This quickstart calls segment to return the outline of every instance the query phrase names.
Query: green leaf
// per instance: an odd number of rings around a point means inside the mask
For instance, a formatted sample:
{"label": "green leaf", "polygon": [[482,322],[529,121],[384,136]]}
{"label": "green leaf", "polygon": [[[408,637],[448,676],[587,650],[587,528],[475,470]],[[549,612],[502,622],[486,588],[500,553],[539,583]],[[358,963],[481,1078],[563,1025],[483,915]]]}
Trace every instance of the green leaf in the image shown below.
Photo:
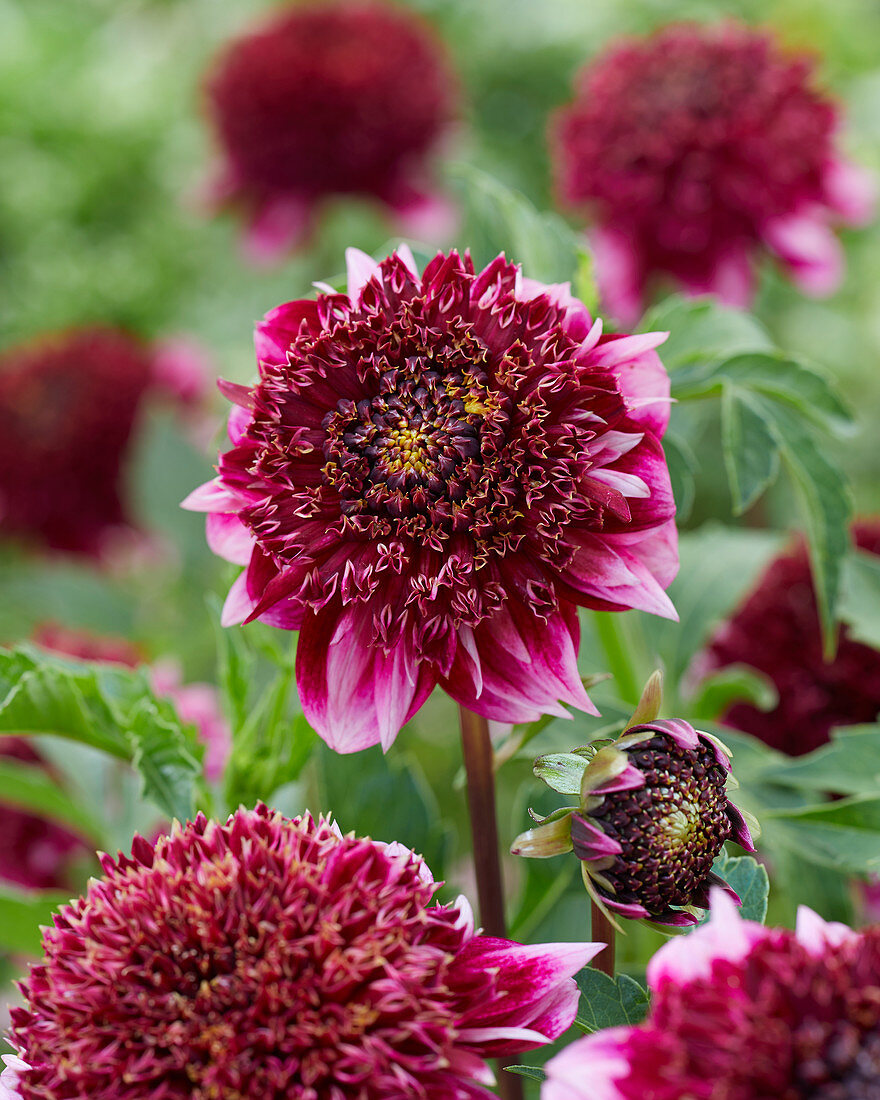
{"label": "green leaf", "polygon": [[587,967],[576,976],[581,993],[579,1011],[575,1024],[585,1032],[592,1033],[609,1027],[638,1024],[646,1017],[649,1004],[649,994],[644,986],[628,975],[622,974],[612,978],[601,971]]}
{"label": "green leaf", "polygon": [[691,513],[695,497],[696,487],[695,479],[698,463],[696,456],[683,437],[668,431],[663,439],[663,448],[667,462],[673,495],[676,505],[676,516],[679,523],[686,522]]}
{"label": "green leaf", "polygon": [[779,445],[775,435],[760,409],[756,408],[751,401],[748,392],[726,382],[722,382],[721,397],[721,432],[723,456],[731,490],[734,514],[739,515],[748,509],[777,477],[779,468]]}
{"label": "green leaf", "polygon": [[763,773],[768,781],[809,791],[825,793],[830,792],[841,795],[867,795],[880,796],[880,725],[866,725],[833,730],[830,743],[810,753],[793,759],[785,758],[785,763],[768,766]]}
{"label": "green leaf", "polygon": [[773,351],[773,344],[767,332],[753,316],[721,305],[713,298],[695,299],[672,296],[648,311],[640,327],[645,331],[667,331],[671,334],[659,351],[664,364],[673,377],[673,385],[685,382],[685,375],[699,377],[711,371],[712,366],[740,352]]}
{"label": "green leaf", "polygon": [[800,810],[778,811],[766,811],[762,820],[772,821],[774,830],[781,841],[806,859],[837,871],[859,874],[880,871],[880,797],[861,797],[857,796]]}
{"label": "green leaf", "polygon": [[18,890],[6,884],[0,884],[0,949],[11,952],[37,956],[41,954],[42,946],[41,926],[51,926],[53,912],[70,900],[68,895],[60,892],[34,893]]}
{"label": "green leaf", "polygon": [[827,430],[839,432],[850,430],[853,426],[851,413],[826,377],[803,363],[778,354],[750,353],[730,357],[719,367],[718,375],[741,390],[754,390],[789,405]]}
{"label": "green leaf", "polygon": [[65,791],[59,787],[43,767],[7,757],[0,757],[0,803],[53,821],[88,839],[96,849],[107,849],[103,826]]}
{"label": "green leaf", "polygon": [[579,795],[584,772],[589,764],[589,759],[574,753],[560,753],[541,756],[535,762],[533,767],[534,775],[560,794]]}
{"label": "green leaf", "polygon": [[751,856],[731,856],[722,850],[712,869],[735,890],[742,902],[740,913],[743,919],[764,923],[767,913],[769,889],[769,880],[766,868]]}
{"label": "green leaf", "polygon": [[525,1065],[509,1065],[504,1067],[505,1071],[539,1082],[543,1082],[546,1078],[546,1074],[544,1070],[539,1068]]}
{"label": "green leaf", "polygon": [[182,821],[192,816],[204,749],[194,730],[181,724],[171,703],[155,698],[144,672],[114,665],[85,663],[51,655],[35,647],[24,645],[15,650],[0,650],[0,733],[21,734],[46,734],[70,739],[131,762],[143,776],[144,792],[165,813]]}
{"label": "green leaf", "polygon": [[526,276],[547,283],[570,281],[575,283],[577,293],[588,306],[597,300],[590,259],[583,241],[558,214],[539,212],[523,193],[510,188],[494,177],[468,164],[456,163],[448,166],[448,171],[463,193],[468,240],[478,266],[487,263],[502,251],[514,262],[520,263]]}
{"label": "green leaf", "polygon": [[855,640],[880,650],[880,558],[867,552],[854,551],[844,560],[841,587],[841,599],[838,609],[840,619],[849,626],[849,635]]}
{"label": "green leaf", "polygon": [[721,669],[702,681],[699,690],[688,707],[689,719],[694,722],[717,719],[726,712],[730,705],[739,701],[748,702],[765,711],[773,708],[778,703],[778,695],[774,683],[767,677],[746,665],[732,665]]}

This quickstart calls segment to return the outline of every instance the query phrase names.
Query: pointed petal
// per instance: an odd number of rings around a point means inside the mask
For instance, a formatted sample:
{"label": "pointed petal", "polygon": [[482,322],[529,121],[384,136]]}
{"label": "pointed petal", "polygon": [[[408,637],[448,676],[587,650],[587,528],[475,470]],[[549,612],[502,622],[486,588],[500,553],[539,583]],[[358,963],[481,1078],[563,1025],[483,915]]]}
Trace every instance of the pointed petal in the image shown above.
{"label": "pointed petal", "polygon": [[350,753],[378,744],[387,750],[401,728],[425,701],[437,680],[428,666],[410,653],[405,640],[387,654],[372,644],[372,613],[357,604],[342,608],[335,601],[316,613],[307,613],[302,626],[296,655],[296,675],[303,711],[308,721],[330,747],[339,752]]}
{"label": "pointed petal", "polygon": [[206,517],[206,534],[208,545],[214,553],[228,561],[240,565],[248,565],[251,559],[255,538],[235,514],[212,513]]}
{"label": "pointed petal", "polygon": [[221,614],[221,626],[226,627],[243,623],[250,613],[255,605],[256,601],[248,595],[247,584],[247,569],[239,575],[231,587],[224,604]]}
{"label": "pointed petal", "polygon": [[757,942],[769,934],[762,926],[754,922],[742,920],[732,899],[717,887],[711,890],[711,916],[709,921],[685,937],[671,940],[661,947],[648,964],[647,977],[649,987],[656,991],[665,981],[673,981],[679,985],[710,977],[715,959],[738,961],[747,956]]}
{"label": "pointed petal", "polygon": [[826,922],[818,914],[808,907],[801,905],[797,910],[796,931],[797,939],[814,955],[822,955],[831,947],[835,947],[859,939],[859,934],[840,922]]}
{"label": "pointed petal", "polygon": [[545,1067],[547,1078],[541,1090],[541,1100],[605,1100],[625,1100],[626,1094],[618,1087],[630,1074],[629,1038],[634,1028],[616,1027],[603,1030],[571,1044],[548,1062]]}
{"label": "pointed petal", "polygon": [[180,507],[186,510],[198,512],[236,512],[241,505],[237,498],[223,483],[220,478],[215,478],[192,491],[181,503]]}
{"label": "pointed petal", "polygon": [[379,263],[366,253],[357,248],[349,247],[345,253],[347,276],[347,290],[348,296],[353,303],[357,301],[364,286],[375,277],[381,278],[380,267]]}

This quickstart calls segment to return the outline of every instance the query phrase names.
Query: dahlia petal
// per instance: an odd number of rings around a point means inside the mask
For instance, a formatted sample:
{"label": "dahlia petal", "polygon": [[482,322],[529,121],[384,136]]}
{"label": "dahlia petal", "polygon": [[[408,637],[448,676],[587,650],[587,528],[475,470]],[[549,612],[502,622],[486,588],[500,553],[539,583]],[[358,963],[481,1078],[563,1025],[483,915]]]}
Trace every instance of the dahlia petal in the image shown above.
{"label": "dahlia petal", "polygon": [[621,550],[638,559],[664,589],[670,585],[677,575],[679,570],[678,533],[674,518],[669,520],[657,527],[639,532],[618,532],[608,536],[610,543]]}
{"label": "dahlia petal", "polygon": [[599,468],[593,470],[590,475],[592,479],[602,482],[619,491],[622,496],[629,498],[648,498],[652,495],[649,487],[642,478],[637,475],[616,470]]}
{"label": "dahlia petal", "polygon": [[841,922],[827,922],[809,907],[803,905],[798,907],[796,925],[796,937],[813,955],[821,956],[830,947],[835,947],[858,940],[859,934]]}
{"label": "dahlia petal", "polygon": [[180,504],[182,509],[198,512],[222,512],[231,513],[237,511],[240,506],[239,500],[225,485],[219,478],[215,478],[192,491]]}
{"label": "dahlia petal", "polygon": [[643,278],[637,249],[634,243],[623,234],[610,228],[598,228],[588,239],[593,254],[596,276],[601,297],[611,315],[620,323],[628,326],[637,323],[643,309]]}
{"label": "dahlia petal", "polygon": [[485,1028],[465,1028],[458,1031],[459,1039],[464,1042],[478,1044],[482,1046],[492,1043],[507,1042],[516,1042],[520,1050],[524,1048],[521,1044],[530,1044],[541,1045],[548,1041],[548,1037],[539,1031],[515,1026],[500,1026]]}
{"label": "dahlia petal", "polygon": [[545,1064],[547,1077],[541,1088],[541,1100],[583,1100],[587,1094],[591,1100],[625,1100],[624,1093],[617,1087],[631,1072],[628,1041],[634,1028],[618,1027],[603,1030],[572,1043]]}
{"label": "dahlia petal", "polygon": [[255,266],[265,267],[278,263],[287,252],[301,244],[308,233],[312,214],[311,204],[297,197],[286,196],[265,201],[247,228],[242,242],[244,257]]}
{"label": "dahlia petal", "polygon": [[332,749],[348,754],[380,743],[387,750],[401,728],[425,701],[436,682],[435,675],[401,643],[387,654],[370,644],[373,630],[372,614],[359,605],[341,608],[332,603],[317,613],[307,613],[302,625],[296,658],[297,683],[304,714],[311,725]]}
{"label": "dahlia petal", "polygon": [[846,224],[856,227],[865,226],[872,220],[877,202],[877,181],[875,176],[865,168],[845,158],[839,157],[831,160],[827,166],[823,178],[823,188],[828,205]]}
{"label": "dahlia petal", "polygon": [[748,825],[742,813],[732,802],[728,802],[727,814],[732,826],[731,838],[745,850],[752,853],[756,850]]}
{"label": "dahlia petal", "polygon": [[804,212],[773,220],[764,227],[764,235],[770,247],[791,270],[792,277],[799,287],[809,296],[822,297],[833,293],[842,279],[844,266],[842,247],[820,212]]}
{"label": "dahlia petal", "polygon": [[235,447],[240,443],[247,430],[253,418],[252,410],[236,405],[231,410],[228,417],[227,426],[228,437]]}
{"label": "dahlia petal", "polygon": [[577,669],[575,645],[572,636],[572,614],[576,625],[576,613],[573,608],[552,613],[544,624],[533,623],[525,609],[511,613],[512,600],[503,609],[474,629],[473,636],[478,651],[481,676],[481,689],[478,694],[472,658],[464,659],[459,646],[449,676],[441,680],[445,690],[462,705],[492,720],[504,722],[530,721],[542,713],[569,716],[560,704],[570,704],[589,713],[597,713],[584,688]]}
{"label": "dahlia petal", "polygon": [[226,627],[243,623],[253,609],[257,601],[249,596],[247,585],[247,572],[246,570],[233,582],[226,599],[221,614],[221,626]]}
{"label": "dahlia petal", "polygon": [[631,363],[638,360],[648,352],[653,350],[668,339],[670,332],[651,332],[625,336],[612,335],[604,338],[590,356],[592,364],[604,368],[615,368],[625,363]]}
{"label": "dahlia petal", "polygon": [[353,303],[359,299],[362,289],[374,278],[381,278],[380,264],[365,252],[357,248],[349,247],[345,253],[347,276],[347,295]]}
{"label": "dahlia petal", "polygon": [[0,1100],[20,1100],[20,1094],[17,1087],[20,1075],[31,1067],[19,1057],[14,1055],[3,1055],[2,1060],[6,1066],[0,1074]]}
{"label": "dahlia petal", "polygon": [[634,903],[623,902],[618,900],[604,892],[600,891],[601,900],[607,908],[629,919],[636,920],[641,920],[649,918],[656,921],[658,918],[652,916],[643,904],[632,902]]}
{"label": "dahlia petal", "polygon": [[206,518],[206,537],[210,549],[220,557],[235,564],[244,566],[249,564],[252,555],[255,540],[251,533],[236,515],[220,513],[210,513]]}
{"label": "dahlia petal", "polygon": [[[581,595],[579,602],[603,610],[639,609],[677,622],[677,612],[657,578],[639,553],[639,544],[630,545],[605,535],[604,541],[594,536],[589,536],[568,567],[561,575],[567,586]],[[599,572],[596,560],[602,561],[603,571]]]}
{"label": "dahlia petal", "polygon": [[618,364],[614,369],[621,392],[626,399],[631,421],[660,438],[665,432],[669,421],[671,402],[669,376],[659,356],[654,351],[646,351],[631,360]]}
{"label": "dahlia petal", "polygon": [[[578,858],[582,860],[590,861],[620,854],[622,850],[621,845],[611,837],[587,820],[581,814],[575,813],[571,819],[571,838],[574,851]],[[644,777],[640,776],[639,786],[644,785]]]}
{"label": "dahlia petal", "polygon": [[261,321],[256,324],[254,336],[256,356],[258,363],[280,364],[285,362],[288,349],[298,334],[304,322],[311,331],[318,328],[318,306],[316,301],[309,299],[301,299],[285,303],[268,312]]}
{"label": "dahlia petal", "polygon": [[416,280],[420,280],[420,275],[416,261],[410,247],[406,242],[401,242],[395,250],[395,254],[399,257]]}
{"label": "dahlia petal", "polygon": [[736,962],[746,957],[757,942],[769,934],[761,925],[741,918],[734,902],[719,888],[713,887],[710,895],[711,907],[710,920],[685,937],[671,940],[661,947],[648,964],[647,977],[649,987],[655,992],[668,980],[680,985],[710,977],[715,959],[724,959]]}

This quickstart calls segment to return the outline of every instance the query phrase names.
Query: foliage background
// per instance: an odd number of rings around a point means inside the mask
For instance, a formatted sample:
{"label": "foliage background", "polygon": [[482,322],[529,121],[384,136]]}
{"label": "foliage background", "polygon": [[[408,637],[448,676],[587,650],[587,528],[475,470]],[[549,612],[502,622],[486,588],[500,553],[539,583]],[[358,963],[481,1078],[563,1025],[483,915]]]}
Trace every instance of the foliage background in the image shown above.
{"label": "foliage background", "polygon": [[[248,0],[0,0],[0,348],[41,331],[92,321],[118,323],[148,337],[187,332],[209,348],[219,374],[241,382],[253,377],[253,320],[279,302],[308,294],[312,280],[338,276],[347,244],[383,254],[393,242],[389,225],[373,207],[356,201],[333,203],[309,249],[271,271],[255,271],[241,263],[234,221],[204,217],[197,197],[213,155],[200,106],[200,79],[217,47],[269,5]],[[744,0],[734,3],[634,0],[422,0],[411,4],[438,28],[460,74],[465,112],[447,150],[449,187],[472,205],[474,178],[453,163],[475,166],[525,194],[540,211],[554,205],[545,138],[546,118],[567,99],[576,70],[616,35],[643,32],[672,20],[737,18],[773,26],[786,41],[820,52],[822,78],[847,105],[846,145],[856,158],[880,171],[880,6],[869,0]],[[77,563],[27,559],[8,546],[0,552],[0,643],[18,642],[46,619],[133,638],[152,656],[176,655],[190,678],[217,677],[217,601],[233,572],[206,549],[201,518],[178,510],[180,498],[211,474],[212,449],[194,446],[171,418],[154,412],[141,423],[135,459],[128,473],[140,523],[165,538],[165,559],[134,575],[112,578]],[[377,749],[357,758],[338,758],[320,748],[295,780],[296,766],[272,775],[274,749],[260,747],[268,771],[233,767],[226,798],[271,796],[286,809],[333,809],[344,827],[422,849],[452,888],[468,889],[467,834],[454,705],[437,694],[384,758]],[[696,503],[684,522],[683,569],[673,596],[686,612],[679,629],[624,616],[623,637],[635,654],[634,676],[647,676],[659,656],[680,675],[714,622],[736,602],[776,547],[794,515],[787,482],[735,521],[717,449],[717,413],[709,409],[684,422],[698,463]],[[808,302],[771,270],[765,268],[755,312],[780,346],[821,365],[855,409],[857,430],[830,447],[853,481],[857,512],[880,512],[877,430],[880,410],[880,226],[846,236],[848,267],[844,288],[828,302]],[[574,939],[587,934],[587,905],[571,861],[508,868],[514,935],[534,939]],[[599,727],[554,722],[500,773],[500,829],[508,840],[526,826],[526,808],[549,809],[556,803],[531,775],[531,756],[580,744]],[[852,915],[846,874],[777,856],[772,868],[781,887],[771,906],[781,918],[791,917],[790,881],[827,915]],[[273,688],[288,640],[258,626],[220,640],[228,684],[239,666],[259,697]],[[108,772],[95,754],[46,741],[73,794],[107,807]],[[156,817],[140,800],[136,782],[116,770],[116,804],[107,810],[106,841],[119,846]],[[622,716],[633,692],[619,680],[595,691],[608,722]],[[624,940],[623,965],[637,972],[659,938],[639,929]],[[608,670],[608,652],[586,624],[583,671]],[[287,682],[279,698],[286,729],[295,727],[296,698]],[[753,760],[744,738],[738,759]],[[465,232],[481,217],[471,208]]]}

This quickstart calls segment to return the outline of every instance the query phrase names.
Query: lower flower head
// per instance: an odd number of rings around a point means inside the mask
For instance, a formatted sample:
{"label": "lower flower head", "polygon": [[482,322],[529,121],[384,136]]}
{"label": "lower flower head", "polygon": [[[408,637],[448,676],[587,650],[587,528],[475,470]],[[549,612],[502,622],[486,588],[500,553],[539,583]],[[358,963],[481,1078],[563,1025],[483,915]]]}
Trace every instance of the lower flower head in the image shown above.
{"label": "lower flower head", "polygon": [[[826,661],[807,548],[802,541],[771,562],[753,590],[732,617],[717,630],[706,652],[696,660],[693,679],[735,663],[749,666],[769,677],[776,689],[779,702],[769,711],[744,702],[732,705],[724,716],[724,723],[745,732],[790,755],[806,754],[828,741],[832,728],[873,722],[880,710],[880,652],[854,639],[847,626],[841,628],[835,659]],[[856,548],[867,554],[880,555],[880,520],[858,522],[852,533]]]}
{"label": "lower flower head", "polygon": [[214,188],[216,199],[239,202],[252,218],[246,243],[253,260],[270,260],[299,241],[307,231],[316,205],[330,195],[355,194],[376,197],[397,212],[409,234],[420,238],[444,236],[452,214],[447,202],[431,192],[426,158],[455,115],[456,88],[442,45],[415,13],[381,0],[335,0],[282,7],[262,26],[232,41],[217,60],[206,84],[207,109],[222,147],[225,164]]}
{"label": "lower flower head", "polygon": [[12,1040],[26,1069],[17,1063],[13,1095],[28,1100],[87,1096],[92,1100],[141,1100],[145,1096],[202,1100],[234,1096],[246,1100],[315,1100],[319,1097],[379,1100],[416,1095],[431,1100],[471,1100],[492,1095],[480,1086],[492,1080],[484,1059],[523,1050],[557,1037],[574,1019],[578,995],[572,976],[602,945],[559,944],[528,947],[475,935],[468,903],[432,904],[436,885],[423,862],[401,846],[343,835],[328,822],[307,817],[290,820],[259,805],[255,811],[240,810],[223,825],[200,818],[151,844],[136,837],[131,857],[103,858],[104,878],[91,881],[86,896],[63,908],[44,937],[45,957],[21,986],[26,1006],[12,1010]]}
{"label": "lower flower head", "polygon": [[638,1027],[609,1029],[573,1044],[547,1064],[541,1100],[682,1100],[783,1100],[875,1100],[880,1075],[880,926],[857,934],[842,925],[824,923],[813,911],[801,908],[796,932],[766,928],[739,918],[731,902],[719,891],[713,891],[711,922],[663,946],[648,966],[652,1005],[647,1021]]}
{"label": "lower flower head", "polygon": [[461,704],[500,723],[530,721],[545,713],[565,715],[564,703],[592,710],[577,668],[577,604],[605,610],[639,609],[675,617],[665,590],[678,568],[675,508],[660,439],[668,422],[669,379],[654,351],[666,334],[607,337],[566,287],[537,284],[501,255],[478,274],[468,256],[438,253],[420,275],[407,248],[380,262],[349,249],[349,293],[336,295],[324,286],[315,301],[293,301],[271,312],[257,330],[260,381],[251,388],[223,385],[235,408],[228,421],[232,448],[220,457],[218,478],[192,493],[183,506],[208,512],[207,539],[218,554],[247,567],[230,592],[222,617],[225,625],[256,619],[299,632],[297,679],[306,718],[334,749],[351,752],[379,742],[386,748],[438,682]]}
{"label": "lower flower head", "polygon": [[842,269],[842,251],[831,229],[835,221],[859,224],[871,216],[874,185],[861,171],[841,157],[834,143],[840,120],[837,104],[815,86],[813,61],[805,56],[788,56],[769,34],[730,22],[720,26],[670,25],[644,40],[631,40],[614,47],[589,65],[580,78],[574,102],[559,114],[553,136],[558,187],[569,206],[588,207],[599,225],[594,240],[600,284],[610,311],[628,324],[640,315],[645,285],[657,274],[669,275],[693,293],[715,292],[732,305],[746,306],[752,294],[751,255],[763,247],[777,254],[806,293],[827,294],[838,284]]}

